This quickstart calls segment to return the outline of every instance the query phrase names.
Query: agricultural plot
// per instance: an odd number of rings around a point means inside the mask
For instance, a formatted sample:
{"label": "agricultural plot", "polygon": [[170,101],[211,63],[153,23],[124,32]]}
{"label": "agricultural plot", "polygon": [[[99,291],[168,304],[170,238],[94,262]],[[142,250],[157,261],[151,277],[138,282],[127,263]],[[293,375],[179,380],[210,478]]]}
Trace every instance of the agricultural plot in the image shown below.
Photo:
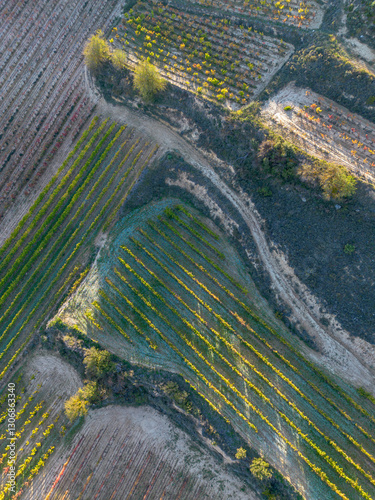
{"label": "agricultural plot", "polygon": [[114,27],[112,42],[125,49],[129,56],[129,63],[133,68],[142,57],[149,57],[170,82],[204,97],[221,103],[230,108],[236,109],[250,102],[267,85],[274,75],[291,55],[294,47],[281,41],[243,27],[236,26],[227,19],[220,19],[213,17],[204,17],[180,11],[169,5],[161,5],[153,11],[151,3],[141,2],[125,15],[122,26]]}
{"label": "agricultural plot", "polygon": [[0,113],[0,220],[13,199],[22,191],[23,197],[27,197],[34,191],[42,175],[51,171],[51,164],[63,147],[75,140],[92,114],[93,105],[84,93],[84,78],[82,49],[87,38],[95,29],[108,27],[118,13],[118,2],[114,0],[98,0],[87,2],[83,0],[41,0],[37,2],[21,2],[14,0],[3,0],[0,6]]}
{"label": "agricultural plot", "polygon": [[[0,496],[2,500],[16,497],[11,491],[8,484],[9,462],[11,445],[14,445],[17,456],[15,463],[15,479],[17,486],[17,497],[29,490],[33,490],[33,483],[39,476],[45,476],[45,468],[49,463],[55,452],[68,424],[64,411],[64,401],[76,392],[81,383],[80,379],[71,367],[56,357],[49,355],[43,356],[37,355],[28,364],[24,372],[18,373],[12,377],[10,384],[14,384],[15,408],[15,430],[14,441],[10,441],[10,437],[7,420],[8,393],[5,389],[0,397]],[[53,386],[49,383],[52,378],[55,382]]]}
{"label": "agricultural plot", "polygon": [[64,449],[60,456],[55,455],[47,465],[44,477],[39,477],[23,497],[24,500],[55,499],[88,499],[113,500],[171,498],[183,500],[223,498],[235,498],[252,500],[252,496],[241,491],[241,483],[235,480],[214,462],[213,458],[192,443],[188,437],[169,423],[167,419],[150,408],[127,408],[110,406],[95,411],[91,411],[82,429],[77,433],[68,450]]}
{"label": "agricultural plot", "polygon": [[295,341],[283,327],[275,329],[263,320],[254,300],[253,285],[217,228],[195,211],[172,200],[165,200],[137,211],[123,219],[114,230],[112,243],[103,249],[98,259],[77,292],[59,313],[60,319],[88,334],[107,348],[133,362],[166,368],[181,373],[189,384],[253,446],[286,476],[296,480],[295,469],[302,471],[294,485],[308,498],[342,499],[373,498],[375,494],[374,466],[375,462],[374,409],[370,401],[363,399],[351,387],[338,385],[330,380],[302,355]]}
{"label": "agricultural plot", "polygon": [[302,28],[314,29],[319,28],[322,21],[324,12],[321,6],[315,1],[287,0],[264,0],[260,1],[252,0],[189,0],[191,3],[198,4],[204,8],[217,9],[241,16],[249,16],[263,19],[268,21],[285,23]]}
{"label": "agricultural plot", "polygon": [[47,320],[49,315],[61,302],[70,289],[77,287],[87,272],[87,264],[93,253],[95,239],[102,229],[110,226],[138,178],[157,152],[158,146],[148,142],[130,128],[94,118],[65,160],[57,173],[41,193],[34,204],[5,243],[0,249],[1,262],[0,267],[0,359],[1,365],[0,380],[6,376],[9,369],[13,367],[31,337]]}
{"label": "agricultural plot", "polygon": [[332,101],[309,90],[297,88],[290,84],[265,104],[262,110],[262,116],[267,123],[280,130],[283,134],[287,133],[294,142],[309,153],[327,161],[336,163],[346,166],[352,173],[365,179],[371,183],[375,183],[375,127],[372,123],[342,107]]}

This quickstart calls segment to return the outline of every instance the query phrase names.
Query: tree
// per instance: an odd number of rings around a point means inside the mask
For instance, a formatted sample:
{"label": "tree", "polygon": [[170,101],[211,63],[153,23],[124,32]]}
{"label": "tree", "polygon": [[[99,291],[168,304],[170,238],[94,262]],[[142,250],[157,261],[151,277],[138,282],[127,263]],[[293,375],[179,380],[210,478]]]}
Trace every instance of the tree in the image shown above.
{"label": "tree", "polygon": [[298,173],[300,174],[302,178],[309,182],[319,182],[326,199],[334,199],[338,201],[344,198],[352,196],[356,190],[356,178],[350,174],[346,167],[321,161],[316,161],[308,164],[303,164]]}
{"label": "tree", "polygon": [[238,448],[235,456],[237,459],[241,459],[246,458],[246,450],[244,448],[240,447],[241,448]]}
{"label": "tree", "polygon": [[111,60],[114,67],[119,70],[126,68],[127,57],[125,51],[124,51],[120,49],[116,49],[112,52],[111,56]]}
{"label": "tree", "polygon": [[88,410],[89,401],[83,397],[82,389],[79,389],[76,394],[69,399],[65,402],[65,412],[70,421],[72,422],[80,416],[83,416],[87,414]]}
{"label": "tree", "polygon": [[85,59],[85,63],[88,69],[94,72],[97,72],[101,65],[109,59],[111,55],[109,46],[107,42],[104,37],[104,33],[100,30],[98,30],[95,35],[92,35],[85,45],[83,52]]}
{"label": "tree", "polygon": [[94,377],[99,378],[106,373],[113,369],[113,364],[110,359],[111,356],[109,352],[105,350],[100,350],[94,347],[85,350],[84,358],[83,362],[86,367],[86,373],[90,376]]}
{"label": "tree", "polygon": [[134,87],[140,94],[142,98],[145,102],[151,102],[156,94],[161,91],[165,89],[166,85],[166,81],[159,73],[158,69],[146,59],[139,62],[135,70],[134,79]]}
{"label": "tree", "polygon": [[345,167],[334,165],[329,165],[329,168],[326,169],[321,178],[321,184],[325,197],[328,199],[332,198],[336,200],[340,200],[343,198],[352,196],[356,189],[356,179],[351,175],[349,173]]}
{"label": "tree", "polygon": [[79,388],[75,395],[74,395],[69,399],[65,402],[65,412],[70,421],[72,422],[78,417],[86,415],[88,411],[89,404],[94,402],[98,400],[99,396],[98,387],[96,382],[87,382],[83,388]]}
{"label": "tree", "polygon": [[252,474],[256,477],[261,480],[270,479],[272,476],[272,471],[269,470],[270,465],[265,461],[261,458],[254,458],[250,466],[250,470]]}

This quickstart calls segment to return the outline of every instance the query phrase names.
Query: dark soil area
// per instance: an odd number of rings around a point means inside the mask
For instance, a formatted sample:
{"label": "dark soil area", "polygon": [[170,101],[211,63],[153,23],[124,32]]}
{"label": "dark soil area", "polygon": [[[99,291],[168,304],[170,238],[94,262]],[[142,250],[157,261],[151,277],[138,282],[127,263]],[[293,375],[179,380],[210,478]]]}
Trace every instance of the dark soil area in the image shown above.
{"label": "dark soil area", "polygon": [[[241,184],[251,196],[262,218],[266,220],[266,234],[288,257],[289,263],[299,278],[321,302],[326,312],[336,315],[339,322],[354,336],[358,336],[371,343],[375,343],[375,206],[375,193],[373,189],[364,185],[360,185],[353,199],[339,204],[326,201],[302,185],[280,182],[271,177],[267,179],[252,176],[252,180]],[[258,183],[265,183],[273,195],[265,196],[258,192]]]}

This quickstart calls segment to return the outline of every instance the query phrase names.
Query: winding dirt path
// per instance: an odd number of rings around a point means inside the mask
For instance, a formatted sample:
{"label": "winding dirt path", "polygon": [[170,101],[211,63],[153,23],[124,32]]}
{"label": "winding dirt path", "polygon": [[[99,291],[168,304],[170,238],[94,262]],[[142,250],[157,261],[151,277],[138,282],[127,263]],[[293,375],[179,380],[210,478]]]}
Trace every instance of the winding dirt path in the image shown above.
{"label": "winding dirt path", "polygon": [[[226,184],[213,169],[213,163],[223,163],[212,154],[208,158],[190,144],[164,123],[122,106],[113,106],[100,97],[91,80],[88,76],[86,80],[91,96],[95,96],[98,103],[98,113],[121,122],[130,123],[142,133],[148,135],[160,145],[162,151],[176,150],[195,168],[215,186],[243,218],[256,244],[260,258],[271,279],[274,291],[279,299],[291,308],[295,322],[307,331],[319,347],[319,354],[303,346],[307,354],[318,363],[323,364],[332,372],[358,386],[365,387],[375,395],[375,349],[365,341],[351,338],[332,317],[331,327],[323,327],[319,320],[319,302],[299,280],[288,265],[285,257],[281,253],[271,249],[261,228],[261,219],[249,197],[239,189],[235,191]],[[207,204],[213,200],[205,199]]]}

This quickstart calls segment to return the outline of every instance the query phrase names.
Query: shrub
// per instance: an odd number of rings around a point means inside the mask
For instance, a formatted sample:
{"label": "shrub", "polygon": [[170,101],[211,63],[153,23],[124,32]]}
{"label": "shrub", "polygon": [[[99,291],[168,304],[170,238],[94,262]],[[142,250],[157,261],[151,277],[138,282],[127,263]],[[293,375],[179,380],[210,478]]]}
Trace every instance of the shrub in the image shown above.
{"label": "shrub", "polygon": [[82,346],[83,341],[73,336],[69,335],[64,335],[62,339],[66,346],[71,349],[80,349]]}
{"label": "shrub", "polygon": [[294,177],[296,168],[298,164],[297,156],[293,148],[280,138],[274,139],[269,139],[265,140],[260,144],[258,152],[258,158],[265,171],[284,180],[288,180]]}
{"label": "shrub", "polygon": [[346,197],[350,197],[355,193],[356,180],[348,171],[345,167],[336,165],[329,165],[329,167],[322,172],[321,179],[321,184],[324,194],[327,199],[331,199],[340,200]]}
{"label": "shrub", "polygon": [[374,396],[367,391],[362,387],[358,387],[357,390],[358,394],[368,399],[374,403],[375,405],[375,400]]}
{"label": "shrub", "polygon": [[272,196],[272,192],[269,187],[261,187],[263,188],[258,188],[257,191],[261,196],[268,197]]}
{"label": "shrub", "polygon": [[89,348],[91,349],[85,349],[84,359],[83,362],[86,367],[86,371],[87,375],[99,378],[113,369],[113,364],[110,359],[111,356],[109,352],[105,350],[100,350],[94,347]]}
{"label": "shrub", "polygon": [[96,382],[87,382],[83,388],[79,388],[75,395],[74,395],[69,399],[65,402],[65,412],[70,421],[72,422],[78,417],[86,415],[88,411],[89,404],[94,402],[99,399],[99,393],[98,388]]}
{"label": "shrub", "polygon": [[159,73],[158,69],[146,59],[139,62],[135,70],[134,79],[134,87],[140,94],[142,98],[145,102],[151,102],[154,98],[157,93],[165,89],[166,85],[166,81]]}
{"label": "shrub", "polygon": [[246,450],[244,448],[240,447],[239,449],[238,447],[235,457],[238,459],[242,459],[246,458]]}
{"label": "shrub", "polygon": [[110,59],[110,49],[102,31],[98,30],[95,35],[92,35],[85,45],[83,52],[85,59],[85,63],[88,69],[94,72],[98,71],[103,63]]}
{"label": "shrub", "polygon": [[90,382],[86,382],[85,387],[84,385],[83,389],[79,389],[79,391],[83,398],[89,402],[89,403],[93,403],[98,401],[100,399],[100,395],[97,383],[96,381],[88,381]]}
{"label": "shrub", "polygon": [[261,480],[269,479],[272,477],[272,473],[269,469],[270,465],[261,458],[254,458],[250,466],[250,470],[252,474],[256,477]]}
{"label": "shrub", "polygon": [[349,255],[352,255],[350,254],[354,253],[355,249],[355,245],[350,244],[346,244],[344,248],[344,252]]}
{"label": "shrub", "polygon": [[176,382],[170,381],[165,384],[162,387],[165,393],[171,397],[175,402],[179,406],[189,413],[193,410],[193,406],[191,402],[188,398],[188,393],[185,391],[181,391],[179,386]]}

